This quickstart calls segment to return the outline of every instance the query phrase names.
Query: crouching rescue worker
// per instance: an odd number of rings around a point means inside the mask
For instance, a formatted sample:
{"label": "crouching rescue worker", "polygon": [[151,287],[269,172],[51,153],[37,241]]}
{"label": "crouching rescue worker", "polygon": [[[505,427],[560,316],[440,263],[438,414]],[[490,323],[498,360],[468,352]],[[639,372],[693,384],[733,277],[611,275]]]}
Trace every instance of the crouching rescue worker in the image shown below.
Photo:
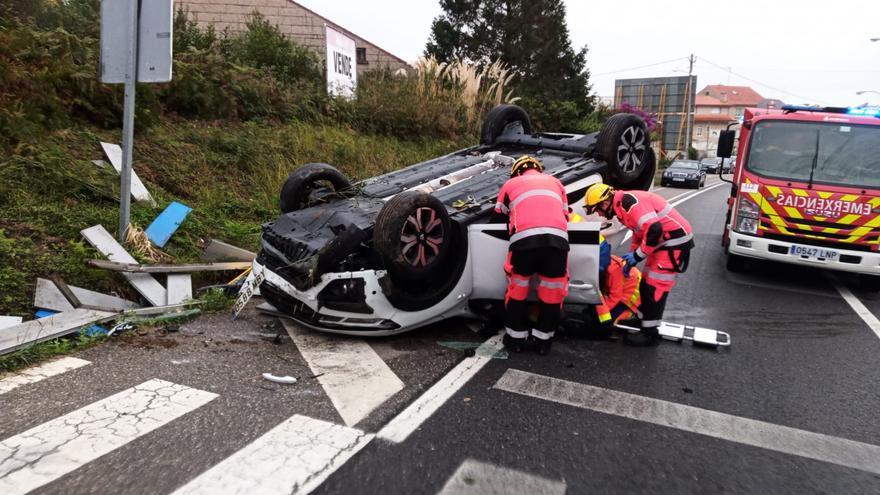
{"label": "crouching rescue worker", "polygon": [[659,341],[659,328],[669,292],[675,284],[677,275],[686,271],[691,251],[694,245],[692,230],[688,221],[660,196],[646,191],[617,191],[605,184],[593,184],[587,190],[585,198],[585,208],[588,213],[598,213],[610,220],[616,216],[622,224],[632,231],[631,252],[622,257],[624,276],[629,276],[631,269],[643,260],[647,259],[639,288],[640,302],[639,307],[641,332],[633,334],[625,334],[625,343],[637,346],[656,345]]}
{"label": "crouching rescue worker", "polygon": [[[506,323],[503,345],[514,352],[521,352],[530,336],[534,338],[537,352],[543,355],[549,352],[552,340],[560,321],[563,300],[567,294],[568,278],[567,262],[569,249],[567,228],[568,204],[564,186],[557,178],[543,174],[543,166],[537,159],[526,155],[517,159],[511,166],[511,177],[501,189],[495,207],[496,219],[506,219],[510,236],[505,271],[509,280],[505,297]],[[529,305],[526,300],[529,294],[531,278],[538,276],[537,294],[539,302],[539,314],[533,329],[528,317]]]}
{"label": "crouching rescue worker", "polygon": [[614,324],[633,318],[638,314],[640,302],[640,294],[639,287],[642,277],[640,271],[634,267],[630,267],[628,275],[624,275],[626,263],[621,257],[610,255],[610,248],[607,252],[600,250],[600,291],[601,303],[596,306],[598,327],[592,334],[597,338],[610,338]]}

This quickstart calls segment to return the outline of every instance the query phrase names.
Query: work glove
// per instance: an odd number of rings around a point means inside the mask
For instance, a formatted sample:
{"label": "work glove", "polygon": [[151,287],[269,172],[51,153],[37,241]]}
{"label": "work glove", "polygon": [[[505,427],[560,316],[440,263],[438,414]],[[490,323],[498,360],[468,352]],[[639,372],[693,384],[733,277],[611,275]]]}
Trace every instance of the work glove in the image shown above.
{"label": "work glove", "polygon": [[629,278],[630,270],[640,262],[643,259],[637,255],[636,252],[629,252],[621,258],[626,262],[623,268],[623,273],[626,278]]}

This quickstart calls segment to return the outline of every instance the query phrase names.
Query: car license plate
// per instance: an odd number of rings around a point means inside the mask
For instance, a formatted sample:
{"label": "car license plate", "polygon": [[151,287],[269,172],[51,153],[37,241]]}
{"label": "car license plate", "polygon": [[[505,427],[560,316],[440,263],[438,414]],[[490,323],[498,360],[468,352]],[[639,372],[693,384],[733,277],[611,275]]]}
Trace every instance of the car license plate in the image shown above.
{"label": "car license plate", "polygon": [[686,179],[678,177],[674,177],[673,180],[674,181],[682,182]]}
{"label": "car license plate", "polygon": [[232,320],[235,320],[239,313],[258,289],[265,278],[265,269],[261,269],[258,274],[251,271],[240,290],[238,299],[233,306],[232,313]]}
{"label": "car license plate", "polygon": [[814,247],[795,245],[791,245],[789,252],[792,256],[805,257],[812,259],[828,261],[836,261],[839,256],[839,252],[829,249]]}

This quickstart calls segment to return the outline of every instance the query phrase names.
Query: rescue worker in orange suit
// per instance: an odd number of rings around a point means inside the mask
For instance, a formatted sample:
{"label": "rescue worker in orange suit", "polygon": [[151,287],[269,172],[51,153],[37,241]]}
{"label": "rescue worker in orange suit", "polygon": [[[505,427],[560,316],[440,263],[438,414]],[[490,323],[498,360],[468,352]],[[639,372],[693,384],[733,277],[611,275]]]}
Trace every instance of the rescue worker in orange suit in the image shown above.
{"label": "rescue worker in orange suit", "polygon": [[[560,321],[563,300],[567,294],[568,278],[567,262],[569,249],[567,227],[569,209],[564,185],[554,177],[543,174],[543,165],[536,159],[527,155],[519,158],[512,164],[510,178],[500,190],[495,207],[495,220],[506,220],[510,236],[505,271],[508,277],[508,285],[505,296],[506,327],[503,339],[505,347],[514,352],[522,352],[530,336],[534,339],[538,353],[544,355],[549,352],[554,335]],[[537,290],[539,313],[534,328],[528,319],[529,305],[526,300],[530,290],[530,282],[536,274],[539,280]]]}
{"label": "rescue worker in orange suit", "polygon": [[616,216],[622,224],[632,231],[631,252],[622,257],[625,263],[623,270],[626,277],[629,271],[641,261],[647,260],[639,288],[640,296],[640,333],[625,334],[625,342],[630,345],[639,346],[656,345],[659,341],[659,327],[669,291],[675,286],[677,275],[686,271],[691,251],[694,245],[692,229],[688,221],[660,196],[646,191],[617,191],[605,184],[593,184],[587,190],[585,198],[585,208],[588,213],[598,213],[610,220]]}
{"label": "rescue worker in orange suit", "polygon": [[640,292],[639,287],[642,277],[640,271],[634,267],[630,267],[628,275],[624,275],[626,263],[621,257],[611,255],[609,248],[607,252],[600,250],[600,292],[601,302],[596,307],[598,322],[598,328],[591,333],[593,337],[603,339],[610,337],[613,330],[613,326],[619,322],[630,319],[637,315],[640,302]]}

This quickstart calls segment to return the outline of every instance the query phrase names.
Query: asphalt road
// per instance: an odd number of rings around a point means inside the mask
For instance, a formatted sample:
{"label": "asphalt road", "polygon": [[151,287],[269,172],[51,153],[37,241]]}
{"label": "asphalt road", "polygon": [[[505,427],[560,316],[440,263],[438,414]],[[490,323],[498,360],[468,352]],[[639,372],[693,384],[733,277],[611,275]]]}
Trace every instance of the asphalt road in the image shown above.
{"label": "asphalt road", "polygon": [[[876,365],[880,338],[840,295],[834,284],[848,287],[873,315],[880,315],[880,296],[858,290],[850,277],[832,277],[821,271],[754,263],[745,274],[726,273],[720,242],[726,185],[703,191],[677,207],[694,225],[697,245],[688,271],[670,297],[665,320],[729,331],[734,345],[721,351],[668,342],[651,349],[631,349],[614,340],[598,342],[560,337],[548,357],[527,353],[492,359],[437,345],[442,341],[485,341],[461,321],[444,322],[409,334],[366,342],[328,337],[295,345],[278,319],[248,309],[235,324],[224,315],[211,315],[183,325],[178,332],[144,331],[74,355],[91,364],[5,391],[0,380],[0,493],[121,493],[222,492],[407,493],[584,493],[589,492],[880,493],[880,370]],[[125,391],[141,389],[153,379],[187,388],[193,397],[168,396],[168,409],[152,397],[140,411]],[[341,414],[347,401],[381,392],[370,379],[392,373],[400,382],[377,407],[361,415]],[[354,396],[326,378],[338,372],[356,384]],[[261,378],[264,372],[298,377],[294,385],[280,385]],[[411,430],[395,439],[387,433],[389,422],[406,424]],[[48,447],[15,464],[35,438]],[[320,356],[329,349],[355,353],[336,363]],[[691,191],[669,188],[658,191],[669,199]],[[98,417],[95,404],[113,412],[111,417]],[[278,428],[291,422],[300,436]],[[122,393],[122,407],[107,399]],[[388,369],[371,372],[371,362]],[[367,371],[344,375],[348,368]],[[121,425],[132,414],[137,422]]]}

